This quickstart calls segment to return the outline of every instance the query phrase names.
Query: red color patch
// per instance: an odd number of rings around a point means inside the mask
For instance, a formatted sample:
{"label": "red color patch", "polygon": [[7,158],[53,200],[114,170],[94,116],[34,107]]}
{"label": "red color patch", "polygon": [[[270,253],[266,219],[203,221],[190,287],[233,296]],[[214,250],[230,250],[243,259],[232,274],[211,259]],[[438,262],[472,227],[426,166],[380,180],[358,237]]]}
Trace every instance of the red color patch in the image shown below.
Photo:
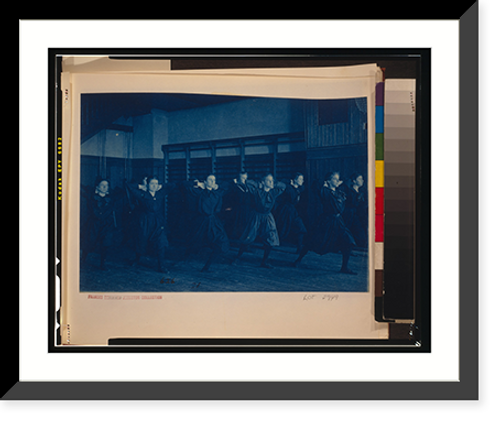
{"label": "red color patch", "polygon": [[375,218],[375,242],[383,242],[384,238],[384,215],[376,215]]}
{"label": "red color patch", "polygon": [[375,191],[375,214],[378,215],[383,215],[384,213],[384,188],[376,188]]}

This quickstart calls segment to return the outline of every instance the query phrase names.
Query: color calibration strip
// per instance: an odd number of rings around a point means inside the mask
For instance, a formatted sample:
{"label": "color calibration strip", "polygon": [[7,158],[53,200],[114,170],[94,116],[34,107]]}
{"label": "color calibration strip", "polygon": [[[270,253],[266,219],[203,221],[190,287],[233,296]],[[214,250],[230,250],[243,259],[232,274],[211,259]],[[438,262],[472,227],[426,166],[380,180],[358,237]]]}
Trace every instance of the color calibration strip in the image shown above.
{"label": "color calibration strip", "polygon": [[[376,160],[382,159],[376,184],[377,194],[376,218],[383,220],[383,232],[376,232],[376,241],[383,241],[384,270],[383,277],[383,299],[384,319],[403,320],[412,320],[414,309],[414,235],[415,225],[416,155],[415,94],[416,84],[414,79],[386,79],[385,83],[384,96],[384,124],[382,147],[377,146],[378,155]],[[379,196],[378,192],[382,192],[383,200]]]}
{"label": "color calibration strip", "polygon": [[376,90],[375,101],[376,105],[375,114],[375,190],[375,293],[375,307],[376,319],[383,322],[383,291],[384,269],[384,250],[383,246],[384,236],[384,99],[385,81],[376,84]]}
{"label": "color calibration strip", "polygon": [[375,242],[379,243],[384,241],[384,119],[384,94],[385,82],[381,82],[376,84],[376,130],[375,151],[376,155],[375,168]]}

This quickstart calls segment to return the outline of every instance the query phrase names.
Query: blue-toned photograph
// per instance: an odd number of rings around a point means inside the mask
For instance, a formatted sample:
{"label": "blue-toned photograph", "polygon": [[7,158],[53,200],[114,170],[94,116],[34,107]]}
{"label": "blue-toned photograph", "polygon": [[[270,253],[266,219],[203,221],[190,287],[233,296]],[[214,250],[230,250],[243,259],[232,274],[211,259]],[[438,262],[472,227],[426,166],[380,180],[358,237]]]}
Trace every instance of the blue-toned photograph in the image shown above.
{"label": "blue-toned photograph", "polygon": [[367,103],[366,98],[319,100],[167,93],[101,93],[81,95],[80,292],[367,292],[369,279]]}

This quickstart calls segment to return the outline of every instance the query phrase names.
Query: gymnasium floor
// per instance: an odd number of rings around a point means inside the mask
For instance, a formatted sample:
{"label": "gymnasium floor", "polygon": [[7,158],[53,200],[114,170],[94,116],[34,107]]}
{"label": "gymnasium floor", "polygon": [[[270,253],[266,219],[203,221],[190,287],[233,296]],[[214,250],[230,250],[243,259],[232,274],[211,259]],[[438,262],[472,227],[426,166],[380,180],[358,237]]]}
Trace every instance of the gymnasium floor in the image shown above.
{"label": "gymnasium floor", "polygon": [[[263,253],[262,248],[256,245],[243,255],[238,264],[228,265],[228,259],[215,261],[208,273],[200,272],[210,251],[207,249],[183,262],[179,261],[181,249],[171,248],[167,250],[165,262],[168,271],[161,273],[156,270],[156,259],[152,257],[142,257],[140,265],[132,267],[128,264],[126,251],[111,253],[106,264],[107,270],[98,269],[99,255],[90,253],[85,264],[81,269],[80,291],[85,292],[185,292],[189,291],[210,292],[366,292],[368,283],[368,254],[366,250],[353,251],[349,265],[356,275],[350,275],[339,273],[342,258],[340,254],[317,255],[311,252],[304,258],[299,268],[295,268],[291,265],[297,257],[294,247],[280,246],[271,251],[269,262],[274,268],[266,269],[259,266]],[[233,247],[228,258],[236,257],[237,249]]]}

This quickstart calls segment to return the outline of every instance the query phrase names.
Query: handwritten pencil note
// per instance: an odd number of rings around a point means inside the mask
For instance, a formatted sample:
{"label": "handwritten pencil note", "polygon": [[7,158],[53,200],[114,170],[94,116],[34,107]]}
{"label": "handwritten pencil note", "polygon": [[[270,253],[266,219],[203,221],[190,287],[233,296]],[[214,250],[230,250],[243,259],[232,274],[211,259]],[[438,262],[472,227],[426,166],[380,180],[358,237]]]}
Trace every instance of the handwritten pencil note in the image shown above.
{"label": "handwritten pencil note", "polygon": [[340,295],[336,294],[305,294],[302,299],[304,301],[323,301],[328,302],[337,301]]}

